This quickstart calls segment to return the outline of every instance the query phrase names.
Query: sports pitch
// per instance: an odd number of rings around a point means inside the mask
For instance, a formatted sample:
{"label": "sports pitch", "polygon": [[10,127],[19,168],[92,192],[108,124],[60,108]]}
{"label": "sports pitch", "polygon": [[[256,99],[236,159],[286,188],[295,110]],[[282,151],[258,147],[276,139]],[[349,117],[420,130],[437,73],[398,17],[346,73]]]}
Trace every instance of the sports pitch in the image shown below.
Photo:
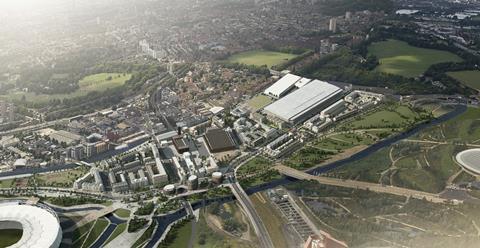
{"label": "sports pitch", "polygon": [[293,58],[297,57],[297,55],[293,54],[277,52],[262,50],[252,50],[254,51],[249,51],[235,54],[229,57],[227,61],[234,63],[239,63],[249,65],[262,66],[266,65],[270,69],[272,66],[281,64]]}
{"label": "sports pitch", "polygon": [[476,70],[478,71],[464,71],[448,72],[447,74],[460,82],[465,85],[471,88],[478,90],[480,90],[480,71]]}
{"label": "sports pitch", "polygon": [[463,60],[455,54],[445,51],[421,48],[412,46],[405,42],[397,40],[386,40],[388,41],[377,42],[370,45],[368,49],[369,53],[375,55],[379,59],[380,64],[376,69],[377,71],[399,75],[407,77],[416,77],[424,73],[431,65],[446,62],[459,62]]}

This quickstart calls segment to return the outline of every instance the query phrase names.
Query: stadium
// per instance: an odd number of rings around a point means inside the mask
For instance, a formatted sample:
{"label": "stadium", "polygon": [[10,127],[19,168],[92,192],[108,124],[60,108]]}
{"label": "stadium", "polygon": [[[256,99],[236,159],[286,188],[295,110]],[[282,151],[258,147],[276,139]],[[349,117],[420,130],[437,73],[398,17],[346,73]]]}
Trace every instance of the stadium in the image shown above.
{"label": "stadium", "polygon": [[33,203],[31,204],[24,201],[0,201],[0,232],[8,230],[22,230],[21,238],[14,244],[8,247],[16,248],[19,247],[32,247],[59,248],[62,238],[62,230],[57,216],[53,210],[43,204]]}
{"label": "stadium", "polygon": [[461,166],[464,170],[472,174],[476,175],[480,175],[480,148],[475,148],[477,149],[473,149],[465,150],[461,152],[456,155],[456,160]]}

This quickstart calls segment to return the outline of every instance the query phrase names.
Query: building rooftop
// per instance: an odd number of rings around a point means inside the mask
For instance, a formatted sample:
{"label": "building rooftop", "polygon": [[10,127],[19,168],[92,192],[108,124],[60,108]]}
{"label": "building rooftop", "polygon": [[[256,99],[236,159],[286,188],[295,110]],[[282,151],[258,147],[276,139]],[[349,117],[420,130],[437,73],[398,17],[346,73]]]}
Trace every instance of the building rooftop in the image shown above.
{"label": "building rooftop", "polygon": [[301,79],[301,78],[302,77],[291,74],[287,74],[265,90],[264,93],[267,95],[274,96],[278,98],[287,91],[291,89],[295,84],[297,82]]}
{"label": "building rooftop", "polygon": [[314,80],[301,88],[265,107],[265,111],[273,114],[284,121],[290,121],[294,119],[329,99],[333,96],[338,94],[343,91],[338,87],[323,81]]}
{"label": "building rooftop", "polygon": [[8,201],[4,202],[0,202],[0,222],[11,223],[10,225],[18,225],[17,228],[24,230],[21,239],[11,247],[59,247],[62,237],[62,231],[57,217],[54,212],[46,207],[41,207],[33,205],[27,205],[17,201]]}
{"label": "building rooftop", "polygon": [[222,129],[208,129],[205,135],[205,139],[209,148],[211,152],[219,152],[231,150],[235,149],[235,143],[234,143],[232,138],[229,133]]}
{"label": "building rooftop", "polygon": [[54,139],[58,141],[59,142],[64,142],[68,144],[66,145],[71,145],[69,144],[74,143],[81,140],[82,136],[75,134],[64,130],[60,130],[55,132],[54,132],[49,135],[51,139]]}
{"label": "building rooftop", "polygon": [[480,162],[479,164],[480,158],[480,148],[473,148],[475,149],[471,149],[465,150],[459,153],[455,157],[457,161],[463,168],[471,173],[478,175],[480,175]]}

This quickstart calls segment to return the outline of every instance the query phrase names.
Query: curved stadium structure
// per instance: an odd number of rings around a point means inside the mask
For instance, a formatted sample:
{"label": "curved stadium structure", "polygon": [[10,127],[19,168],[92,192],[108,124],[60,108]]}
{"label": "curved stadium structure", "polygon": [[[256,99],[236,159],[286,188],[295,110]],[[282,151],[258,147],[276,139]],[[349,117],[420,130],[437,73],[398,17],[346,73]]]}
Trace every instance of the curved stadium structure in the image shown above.
{"label": "curved stadium structure", "polygon": [[461,165],[463,169],[472,174],[479,175],[480,175],[480,148],[475,148],[477,149],[473,149],[465,150],[461,152],[456,155],[456,161]]}
{"label": "curved stadium structure", "polygon": [[15,248],[26,247],[59,248],[62,238],[62,231],[59,220],[54,211],[47,206],[40,204],[29,205],[22,201],[0,201],[0,230],[11,229],[20,229],[24,231],[21,238],[17,243],[9,247]]}

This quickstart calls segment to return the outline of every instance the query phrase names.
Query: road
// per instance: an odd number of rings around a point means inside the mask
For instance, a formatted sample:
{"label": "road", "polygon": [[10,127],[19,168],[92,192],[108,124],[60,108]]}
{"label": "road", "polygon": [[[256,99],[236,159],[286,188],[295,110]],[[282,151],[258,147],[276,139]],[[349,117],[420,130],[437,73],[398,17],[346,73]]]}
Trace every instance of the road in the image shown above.
{"label": "road", "polygon": [[387,186],[379,184],[359,181],[353,180],[347,180],[318,176],[311,175],[307,173],[303,172],[282,165],[278,165],[274,167],[281,173],[287,176],[302,180],[314,180],[322,184],[341,187],[345,187],[349,188],[367,190],[380,193],[384,193],[420,199],[425,199],[428,201],[436,203],[446,203],[451,200],[444,198],[437,194],[414,190],[393,186]]}
{"label": "road", "polygon": [[246,213],[253,227],[258,238],[260,247],[265,248],[274,248],[273,244],[267,230],[260,217],[256,211],[249,197],[237,182],[235,182],[230,184],[230,186],[234,195],[239,202]]}
{"label": "road", "polygon": [[[10,135],[22,132],[33,131],[53,126],[62,122],[68,122],[74,117],[66,117],[68,118],[64,118],[45,122],[33,125],[22,127],[0,132],[0,136]],[[99,111],[95,111],[95,112],[83,115],[85,117],[91,117],[96,115],[100,112],[102,112],[110,109],[107,108]]]}

